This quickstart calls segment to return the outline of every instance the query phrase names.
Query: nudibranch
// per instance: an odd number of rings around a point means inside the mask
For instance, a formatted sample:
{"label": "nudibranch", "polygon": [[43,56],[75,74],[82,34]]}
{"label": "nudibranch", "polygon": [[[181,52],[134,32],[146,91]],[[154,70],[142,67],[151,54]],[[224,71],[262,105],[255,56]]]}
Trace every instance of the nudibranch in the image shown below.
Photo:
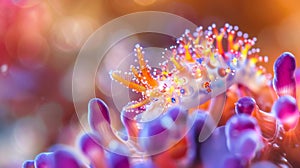
{"label": "nudibranch", "polygon": [[199,26],[193,34],[188,29],[177,41],[177,45],[173,46],[168,49],[172,54],[169,56],[164,56],[165,61],[160,64],[160,70],[150,67],[144,57],[144,52],[142,47],[137,44],[134,49],[139,63],[138,68],[132,65],[129,79],[116,70],[110,72],[111,78],[125,86],[142,95],[141,99],[131,102],[123,108],[123,111],[142,113],[136,119],[142,121],[151,115],[158,112],[163,112],[172,105],[180,104],[188,109],[193,108],[220,94],[225,92],[232,84],[240,83],[246,86],[252,90],[257,91],[260,85],[265,85],[267,78],[262,67],[255,66],[257,62],[268,61],[267,57],[258,56],[259,49],[253,48],[257,38],[248,39],[248,34],[240,32],[238,26],[233,26],[226,24],[219,31],[214,24],[206,30]]}

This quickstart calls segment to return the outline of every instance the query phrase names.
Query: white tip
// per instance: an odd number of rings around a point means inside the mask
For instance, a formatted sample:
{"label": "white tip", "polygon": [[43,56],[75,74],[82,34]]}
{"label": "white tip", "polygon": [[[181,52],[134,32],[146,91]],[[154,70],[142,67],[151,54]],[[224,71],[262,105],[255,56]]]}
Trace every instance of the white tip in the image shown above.
{"label": "white tip", "polygon": [[140,44],[136,44],[135,47],[136,48],[140,48]]}

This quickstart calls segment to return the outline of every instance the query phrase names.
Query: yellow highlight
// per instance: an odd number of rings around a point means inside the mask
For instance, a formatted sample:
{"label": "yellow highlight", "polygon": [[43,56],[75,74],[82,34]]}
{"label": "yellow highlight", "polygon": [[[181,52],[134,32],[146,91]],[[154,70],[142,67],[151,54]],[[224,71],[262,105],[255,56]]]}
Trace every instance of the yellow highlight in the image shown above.
{"label": "yellow highlight", "polygon": [[258,69],[256,73],[258,77],[259,76],[263,73],[263,70],[259,69]]}
{"label": "yellow highlight", "polygon": [[169,92],[172,94],[173,93],[175,89],[174,86],[171,86]]}
{"label": "yellow highlight", "polygon": [[217,61],[214,55],[214,53],[211,53],[210,58],[210,62],[211,64],[215,64]]}
{"label": "yellow highlight", "polygon": [[241,50],[241,54],[243,59],[246,59],[248,52],[251,47],[251,45],[249,44],[245,44],[244,49]]}
{"label": "yellow highlight", "polygon": [[216,35],[216,42],[217,48],[219,53],[222,54],[224,53],[222,42],[223,36],[223,34],[219,34],[221,35]]}
{"label": "yellow highlight", "polygon": [[253,65],[255,65],[258,61],[258,59],[256,58],[251,58],[250,60],[250,64]]}
{"label": "yellow highlight", "polygon": [[230,33],[229,34],[227,40],[228,38],[228,49],[229,51],[234,49],[234,46],[233,41],[234,35]]}
{"label": "yellow highlight", "polygon": [[166,100],[167,102],[171,102],[171,98],[169,97],[167,97]]}
{"label": "yellow highlight", "polygon": [[168,72],[166,71],[162,71],[162,75],[167,76],[168,76]]}
{"label": "yellow highlight", "polygon": [[190,53],[188,47],[189,49],[189,44],[188,44],[184,46],[185,50],[185,59],[190,62],[194,62],[196,60],[193,59],[191,54]]}
{"label": "yellow highlight", "polygon": [[237,60],[238,62],[237,58],[233,58],[232,63],[234,64],[232,65],[237,65]]}
{"label": "yellow highlight", "polygon": [[199,44],[200,40],[199,35],[194,41],[194,42],[196,45]]}
{"label": "yellow highlight", "polygon": [[180,81],[179,80],[177,76],[174,77],[174,81],[176,84]]}
{"label": "yellow highlight", "polygon": [[225,72],[228,73],[232,72],[231,71],[231,69],[230,68],[226,68]]}
{"label": "yellow highlight", "polygon": [[240,47],[241,46],[237,43],[236,42],[233,46],[233,50],[236,51],[238,51]]}

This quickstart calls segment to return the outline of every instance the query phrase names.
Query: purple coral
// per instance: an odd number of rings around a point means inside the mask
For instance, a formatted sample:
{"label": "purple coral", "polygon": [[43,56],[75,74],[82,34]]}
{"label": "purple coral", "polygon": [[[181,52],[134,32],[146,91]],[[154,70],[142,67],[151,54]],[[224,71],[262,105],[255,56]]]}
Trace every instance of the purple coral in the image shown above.
{"label": "purple coral", "polygon": [[274,73],[273,86],[275,90],[279,96],[286,95],[290,95],[294,97],[295,97],[295,88],[296,90],[295,83],[295,78],[294,74],[296,67],[296,63],[294,55],[288,52],[285,52],[277,59],[274,65]]}

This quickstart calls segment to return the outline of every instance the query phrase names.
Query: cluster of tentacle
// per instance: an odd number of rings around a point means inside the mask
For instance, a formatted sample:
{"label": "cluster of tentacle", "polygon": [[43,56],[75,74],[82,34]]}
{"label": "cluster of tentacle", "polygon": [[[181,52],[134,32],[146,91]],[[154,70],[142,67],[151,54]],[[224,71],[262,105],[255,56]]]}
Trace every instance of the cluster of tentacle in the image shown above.
{"label": "cluster of tentacle", "polygon": [[[219,31],[214,24],[206,30],[199,26],[193,34],[188,29],[181,37],[177,39],[177,45],[173,46],[168,49],[172,54],[169,56],[164,55],[165,61],[160,64],[160,69],[151,68],[147,63],[144,57],[143,48],[139,45],[135,45],[135,51],[139,64],[138,68],[132,65],[129,79],[120,73],[120,71],[112,71],[110,77],[136,92],[141,93],[142,98],[138,100],[129,103],[125,108],[126,111],[135,111],[138,109],[146,109],[145,106],[152,102],[157,101],[161,107],[167,108],[171,105],[181,103],[181,98],[185,96],[189,96],[192,92],[196,91],[200,94],[208,94],[214,90],[218,86],[212,84],[219,80],[231,80],[237,70],[245,64],[255,65],[257,61],[264,61],[263,57],[258,56],[259,49],[252,48],[257,38],[249,39],[248,34],[240,32],[237,26],[233,26],[226,24]],[[196,86],[189,86],[189,83],[195,83]],[[258,70],[257,72],[262,72]]]}

